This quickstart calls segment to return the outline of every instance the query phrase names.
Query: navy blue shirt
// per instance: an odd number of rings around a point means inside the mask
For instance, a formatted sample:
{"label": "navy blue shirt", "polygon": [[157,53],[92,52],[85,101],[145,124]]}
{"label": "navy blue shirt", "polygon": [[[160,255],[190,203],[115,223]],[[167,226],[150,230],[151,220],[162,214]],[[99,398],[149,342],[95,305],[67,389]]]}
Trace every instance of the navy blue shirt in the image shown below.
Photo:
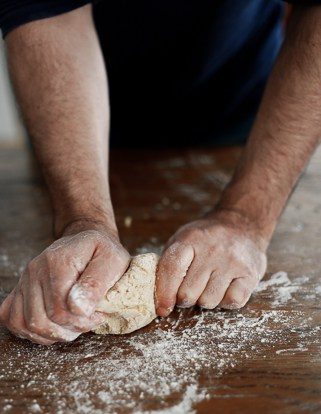
{"label": "navy blue shirt", "polygon": [[[113,143],[138,145],[147,141],[153,144],[182,145],[211,143],[216,144],[241,142],[245,140],[258,107],[266,81],[282,42],[284,6],[281,1],[275,0],[156,0],[104,0],[94,5],[94,15],[108,70],[111,108],[111,138]],[[17,26],[41,18],[50,17],[81,6],[90,2],[85,0],[0,0],[0,25],[4,35]]]}

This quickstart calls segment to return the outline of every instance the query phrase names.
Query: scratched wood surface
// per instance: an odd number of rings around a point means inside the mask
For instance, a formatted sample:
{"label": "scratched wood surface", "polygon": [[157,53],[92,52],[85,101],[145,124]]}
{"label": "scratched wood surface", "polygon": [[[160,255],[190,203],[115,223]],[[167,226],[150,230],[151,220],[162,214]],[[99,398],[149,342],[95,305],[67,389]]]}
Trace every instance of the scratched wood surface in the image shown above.
{"label": "scratched wood surface", "polygon": [[[284,213],[269,251],[268,273],[248,305],[241,311],[223,311],[203,312],[199,309],[176,311],[170,318],[156,321],[139,332],[122,337],[113,336],[105,337],[88,333],[70,344],[61,344],[46,348],[13,337],[4,328],[0,328],[0,413],[7,413],[222,413],[321,413],[321,290],[320,286],[321,264],[321,154],[320,150],[312,160]],[[198,217],[211,207],[228,181],[240,153],[238,148],[205,149],[142,151],[113,151],[111,159],[111,180],[113,199],[122,240],[132,254],[145,251],[159,251],[166,240],[181,224]],[[29,259],[40,252],[51,240],[51,211],[45,188],[34,161],[26,151],[9,149],[0,151],[0,291],[2,300],[14,286],[21,271]]]}

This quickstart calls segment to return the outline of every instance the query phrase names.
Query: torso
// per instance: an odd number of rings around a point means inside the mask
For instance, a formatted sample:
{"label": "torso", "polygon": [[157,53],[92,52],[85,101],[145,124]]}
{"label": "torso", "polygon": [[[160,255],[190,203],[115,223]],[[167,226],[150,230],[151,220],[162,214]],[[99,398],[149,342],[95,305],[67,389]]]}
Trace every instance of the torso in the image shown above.
{"label": "torso", "polygon": [[244,125],[249,127],[258,106],[266,80],[279,49],[282,39],[282,24],[283,8],[280,2],[271,0],[227,0],[223,1],[203,0],[136,0],[104,0],[95,7],[95,16],[106,59],[109,79],[112,120],[112,139],[119,144],[152,141],[153,144],[173,144],[173,139],[177,144],[200,143],[220,143],[221,137],[228,140],[228,136],[241,131]]}

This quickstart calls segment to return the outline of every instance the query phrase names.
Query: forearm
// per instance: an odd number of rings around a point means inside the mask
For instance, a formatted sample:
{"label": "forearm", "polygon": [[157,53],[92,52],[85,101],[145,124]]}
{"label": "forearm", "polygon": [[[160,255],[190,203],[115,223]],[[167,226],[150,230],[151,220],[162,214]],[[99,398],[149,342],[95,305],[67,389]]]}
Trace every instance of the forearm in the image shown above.
{"label": "forearm", "polygon": [[233,179],[223,195],[218,209],[233,211],[241,215],[250,222],[254,222],[266,247],[271,237],[279,216],[298,178],[302,172],[319,141],[321,131],[321,7],[313,7],[309,8],[296,9],[291,19],[286,39],[268,83],[257,117],[246,147]]}
{"label": "forearm", "polygon": [[67,225],[78,220],[99,225],[115,228],[108,183],[108,138],[109,116],[107,84],[104,64],[92,19],[90,5],[65,14],[50,19],[37,21],[23,26],[10,33],[6,38],[9,67],[11,76],[19,105],[51,195],[55,218],[55,231],[59,235]]}

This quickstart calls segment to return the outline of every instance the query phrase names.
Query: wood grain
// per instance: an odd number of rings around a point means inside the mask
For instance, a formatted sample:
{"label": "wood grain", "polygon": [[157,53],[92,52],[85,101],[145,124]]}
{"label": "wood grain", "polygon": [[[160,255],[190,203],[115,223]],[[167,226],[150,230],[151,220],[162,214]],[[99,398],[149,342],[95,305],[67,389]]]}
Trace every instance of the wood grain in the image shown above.
{"label": "wood grain", "polygon": [[[321,308],[320,304],[321,242],[321,152],[317,151],[284,213],[269,251],[268,282],[274,272],[285,271],[289,277],[281,283],[269,283],[254,294],[249,304],[241,311],[223,311],[203,312],[199,309],[176,311],[169,318],[157,321],[139,332],[122,337],[87,334],[69,344],[61,344],[46,348],[13,337],[4,328],[0,329],[1,350],[0,363],[0,413],[153,413],[256,413],[321,413]],[[111,156],[111,181],[114,205],[122,240],[131,253],[151,250],[158,251],[174,231],[181,225],[200,216],[212,206],[228,181],[240,153],[240,148],[215,149],[157,150],[130,151],[114,150]],[[21,271],[30,258],[41,252],[51,241],[51,210],[44,184],[30,154],[22,150],[7,149],[0,152],[0,290],[2,298],[13,288]]]}

